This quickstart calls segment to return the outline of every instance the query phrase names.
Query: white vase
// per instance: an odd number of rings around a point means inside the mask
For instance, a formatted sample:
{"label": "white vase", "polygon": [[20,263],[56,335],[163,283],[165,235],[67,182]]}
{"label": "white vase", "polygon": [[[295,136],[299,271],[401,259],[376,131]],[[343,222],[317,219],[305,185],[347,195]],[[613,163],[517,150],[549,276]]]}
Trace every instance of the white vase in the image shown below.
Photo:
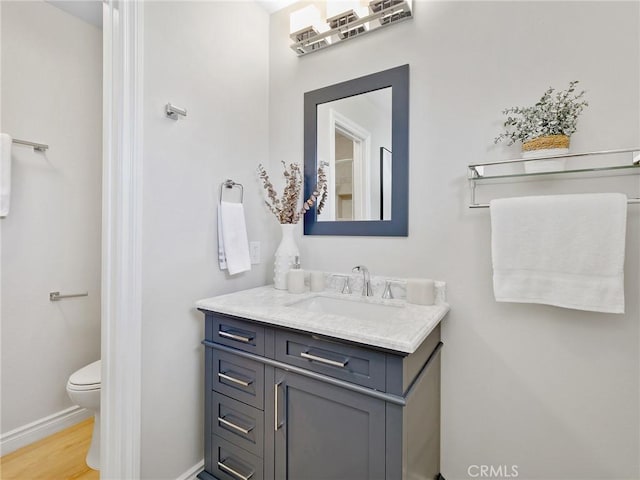
{"label": "white vase", "polygon": [[294,262],[296,256],[299,256],[299,251],[294,239],[295,224],[281,224],[282,234],[282,239],[275,253],[274,274],[274,285],[276,289],[283,290],[287,290],[287,274]]}

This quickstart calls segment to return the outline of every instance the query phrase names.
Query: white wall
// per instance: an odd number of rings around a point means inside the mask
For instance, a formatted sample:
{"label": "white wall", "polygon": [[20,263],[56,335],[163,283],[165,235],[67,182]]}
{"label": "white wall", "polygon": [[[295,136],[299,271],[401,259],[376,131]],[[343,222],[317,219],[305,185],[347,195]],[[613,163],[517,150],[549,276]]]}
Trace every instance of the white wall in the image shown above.
{"label": "white wall", "polygon": [[[420,276],[446,280],[452,310],[443,325],[442,471],[447,480],[470,478],[466,469],[473,464],[519,466],[520,479],[639,479],[639,281],[640,207],[629,206],[626,269],[626,314],[617,316],[567,310],[548,306],[496,303],[492,297],[489,211],[467,209],[466,165],[474,161],[518,157],[518,148],[492,147],[492,140],[499,131],[503,107],[534,102],[550,84],[561,88],[579,78],[591,101],[572,140],[575,152],[639,146],[640,14],[638,2],[415,2],[415,19],[298,59],[289,48],[288,15],[295,6],[272,15],[270,29],[270,158],[273,169],[279,160],[303,161],[303,92],[403,64],[410,63],[410,213],[408,238],[299,237],[305,268],[342,272],[357,264],[367,264],[374,274],[404,277]],[[634,181],[589,182],[588,191],[615,188],[637,197],[640,186],[636,176]],[[574,192],[582,189],[580,181],[555,183]],[[536,185],[519,183],[511,193],[535,190]],[[547,182],[538,184],[537,194],[553,190]]]}
{"label": "white wall", "polygon": [[[102,47],[102,31],[44,2],[2,2],[1,44],[2,67],[1,90],[3,100],[1,113],[3,131],[15,138],[49,144],[49,149],[44,155],[26,147],[14,146],[11,209],[8,217],[0,220],[2,228],[2,298],[1,321],[2,339],[1,374],[2,434],[72,406],[65,389],[69,374],[100,357],[100,283]],[[50,302],[48,296],[50,291],[69,293],[88,291],[89,297]]]}
{"label": "white wall", "polygon": [[[266,232],[279,227],[264,208],[256,173],[257,164],[268,160],[268,15],[255,2],[223,2],[149,2],[145,4],[144,61],[144,168],[142,306],[143,310],[142,399],[142,477],[153,479],[175,478],[203,458],[203,348],[200,344],[204,334],[203,315],[194,308],[195,300],[268,283],[272,269],[272,262],[263,262],[250,272],[231,277],[219,270],[217,265],[216,212],[220,183],[228,178],[244,184],[244,202],[249,239],[262,241],[263,253],[275,250]],[[167,102],[186,108],[189,116],[176,121],[165,118],[163,108]]]}

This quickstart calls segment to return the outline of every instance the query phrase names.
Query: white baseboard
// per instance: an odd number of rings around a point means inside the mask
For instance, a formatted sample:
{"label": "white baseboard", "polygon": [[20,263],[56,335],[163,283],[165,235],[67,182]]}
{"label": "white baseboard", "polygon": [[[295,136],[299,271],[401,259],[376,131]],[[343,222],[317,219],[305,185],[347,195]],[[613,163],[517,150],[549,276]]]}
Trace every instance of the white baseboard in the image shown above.
{"label": "white baseboard", "polygon": [[28,445],[64,429],[76,424],[92,416],[92,412],[78,406],[74,406],[49,416],[40,419],[0,435],[0,456],[3,456],[24,446]]}
{"label": "white baseboard", "polygon": [[194,480],[196,479],[196,475],[202,471],[204,467],[204,460],[202,460],[190,468],[176,479],[177,480]]}

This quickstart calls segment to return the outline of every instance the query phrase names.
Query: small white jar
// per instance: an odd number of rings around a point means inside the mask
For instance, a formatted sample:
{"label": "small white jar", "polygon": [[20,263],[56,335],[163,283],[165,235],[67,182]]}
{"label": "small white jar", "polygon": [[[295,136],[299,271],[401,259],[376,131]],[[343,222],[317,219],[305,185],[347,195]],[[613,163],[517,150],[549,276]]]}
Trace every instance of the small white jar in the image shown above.
{"label": "small white jar", "polygon": [[304,275],[304,270],[301,269],[300,263],[299,256],[296,256],[292,267],[287,273],[287,287],[289,293],[298,294],[305,292]]}

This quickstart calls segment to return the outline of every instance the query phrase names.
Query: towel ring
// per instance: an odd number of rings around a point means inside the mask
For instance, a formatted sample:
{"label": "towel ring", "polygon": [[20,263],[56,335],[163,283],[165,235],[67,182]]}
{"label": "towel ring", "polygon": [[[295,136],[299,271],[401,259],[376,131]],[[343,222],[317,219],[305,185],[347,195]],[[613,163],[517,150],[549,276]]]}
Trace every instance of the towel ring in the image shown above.
{"label": "towel ring", "polygon": [[235,187],[236,187],[240,188],[241,194],[241,198],[240,203],[243,203],[243,199],[244,193],[243,185],[240,183],[235,182],[230,179],[228,179],[223,182],[222,182],[220,186],[220,190],[219,201],[222,202],[223,195],[223,191],[226,189],[231,189]]}

